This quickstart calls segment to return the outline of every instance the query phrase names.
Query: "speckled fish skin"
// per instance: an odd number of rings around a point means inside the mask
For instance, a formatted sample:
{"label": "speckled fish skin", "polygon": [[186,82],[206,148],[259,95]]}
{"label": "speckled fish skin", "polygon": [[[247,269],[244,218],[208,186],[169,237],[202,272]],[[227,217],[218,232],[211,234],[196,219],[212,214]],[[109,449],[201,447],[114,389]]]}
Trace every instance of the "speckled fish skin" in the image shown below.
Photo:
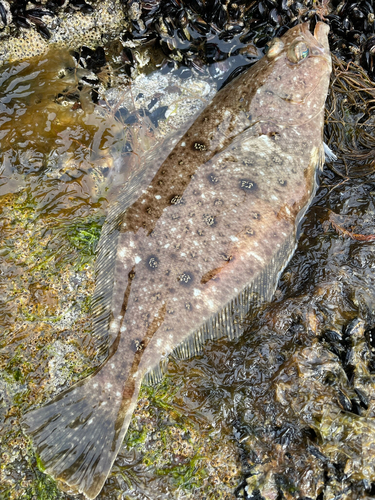
{"label": "speckled fish skin", "polygon": [[241,332],[241,319],[257,301],[269,299],[273,293],[280,273],[287,263],[295,247],[297,226],[314,193],[316,170],[322,162],[322,140],[325,102],[331,69],[327,25],[318,22],[313,36],[306,23],[291,29],[279,41],[274,43],[265,57],[219,92],[181,139],[173,138],[160,150],[149,155],[142,169],[129,184],[111,211],[103,229],[100,245],[96,302],[96,334],[103,339],[113,339],[107,359],[97,372],[61,394],[47,405],[24,416],[24,426],[30,435],[47,473],[66,484],[72,491],[81,492],[91,499],[98,495],[109,473],[129,424],[142,380],[149,370],[158,366],[161,359],[173,350],[179,355],[188,356],[198,352],[205,337],[236,336]]}

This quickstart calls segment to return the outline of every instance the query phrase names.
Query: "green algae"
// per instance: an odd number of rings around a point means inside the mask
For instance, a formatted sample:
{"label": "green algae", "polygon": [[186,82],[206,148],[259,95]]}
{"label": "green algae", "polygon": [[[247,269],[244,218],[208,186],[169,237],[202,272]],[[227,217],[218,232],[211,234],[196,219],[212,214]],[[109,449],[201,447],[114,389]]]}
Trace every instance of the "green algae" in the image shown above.
{"label": "green algae", "polygon": [[78,221],[68,227],[65,233],[68,240],[71,245],[79,250],[81,254],[92,256],[95,255],[96,246],[100,236],[101,227],[103,223],[103,216],[98,220],[86,221]]}
{"label": "green algae", "polygon": [[[199,495],[209,498],[231,498],[230,487],[237,487],[239,480],[239,469],[233,440],[212,434],[213,429],[202,415],[198,426],[195,415],[187,413],[178,401],[178,393],[183,389],[183,381],[176,384],[173,377],[167,376],[156,387],[142,386],[137,408],[131,422],[120,456],[119,464],[115,466],[112,477],[127,477],[126,483],[130,486],[134,481],[128,468],[121,466],[122,458],[136,450],[138,467],[142,467],[142,476],[166,481],[172,498],[180,495],[195,498]],[[215,450],[221,447],[228,460],[224,463],[218,455],[214,460]],[[103,497],[108,494],[105,487]],[[216,483],[211,480],[216,476]],[[219,482],[217,476],[221,478]]]}
{"label": "green algae", "polygon": [[[17,499],[22,500],[58,500],[62,498],[62,495],[58,488],[56,483],[53,479],[46,475],[42,473],[36,472],[36,478],[32,485],[22,492],[17,492]],[[10,499],[14,498],[11,490],[4,492],[4,500]]]}
{"label": "green algae", "polygon": [[24,353],[24,349],[20,346],[15,350],[13,357],[9,360],[8,364],[4,368],[3,376],[5,380],[9,383],[13,381],[18,383],[23,384],[25,380],[25,374],[29,372],[32,368],[31,363],[27,361],[27,358]]}
{"label": "green algae", "polygon": [[32,487],[30,492],[31,498],[35,495],[38,500],[56,500],[61,498],[61,494],[58,489],[54,480],[43,473],[38,479],[33,489]]}

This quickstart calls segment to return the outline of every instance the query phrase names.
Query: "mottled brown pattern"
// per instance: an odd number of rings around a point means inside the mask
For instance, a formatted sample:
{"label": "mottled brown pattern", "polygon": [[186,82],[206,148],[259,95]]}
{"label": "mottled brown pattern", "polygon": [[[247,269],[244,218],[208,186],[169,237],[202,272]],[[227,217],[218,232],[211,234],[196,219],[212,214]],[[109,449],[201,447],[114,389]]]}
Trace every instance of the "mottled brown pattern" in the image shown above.
{"label": "mottled brown pattern", "polygon": [[[96,335],[118,340],[108,359],[95,375],[80,382],[46,406],[28,414],[24,420],[49,474],[66,482],[71,488],[84,493],[89,498],[95,498],[109,472],[128,427],[143,376],[150,370],[156,369],[164,356],[174,350],[178,356],[190,356],[197,352],[205,338],[234,337],[241,333],[242,320],[253,306],[271,297],[279,274],[289,260],[295,245],[297,226],[314,193],[316,168],[321,162],[323,117],[331,65],[327,40],[328,27],[318,22],[315,39],[306,25],[297,26],[286,33],[277,47],[254,66],[224,88],[184,135],[165,142],[162,150],[151,152],[110,212],[101,236],[97,282]],[[309,47],[309,53],[296,64],[287,58],[298,39]],[[81,425],[69,425],[78,418]]]}

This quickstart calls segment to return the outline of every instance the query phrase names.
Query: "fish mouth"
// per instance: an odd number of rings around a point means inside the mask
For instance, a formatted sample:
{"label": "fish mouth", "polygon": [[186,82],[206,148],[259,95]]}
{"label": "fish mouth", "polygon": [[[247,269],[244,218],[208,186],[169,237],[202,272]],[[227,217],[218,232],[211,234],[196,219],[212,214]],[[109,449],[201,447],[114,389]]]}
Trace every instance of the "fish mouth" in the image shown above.
{"label": "fish mouth", "polygon": [[331,65],[331,58],[329,45],[328,38],[328,34],[330,30],[329,26],[325,23],[320,21],[316,25],[313,34],[310,30],[310,23],[305,23],[301,25],[301,29],[303,33],[306,38],[311,40],[312,49],[311,53],[313,56],[322,57]]}

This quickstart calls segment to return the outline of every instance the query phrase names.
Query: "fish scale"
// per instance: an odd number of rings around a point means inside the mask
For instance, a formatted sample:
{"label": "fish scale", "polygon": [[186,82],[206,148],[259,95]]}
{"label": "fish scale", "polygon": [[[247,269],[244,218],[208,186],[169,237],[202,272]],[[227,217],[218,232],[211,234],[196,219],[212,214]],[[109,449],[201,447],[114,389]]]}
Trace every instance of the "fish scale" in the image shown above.
{"label": "fish scale", "polygon": [[324,106],[331,68],[326,25],[318,22],[313,36],[306,23],[291,29],[280,39],[275,39],[264,58],[221,90],[189,129],[167,139],[161,147],[146,154],[140,169],[134,173],[108,214],[99,242],[96,289],[94,296],[94,332],[101,352],[108,350],[107,358],[95,373],[63,392],[48,404],[25,415],[23,425],[32,438],[46,472],[75,492],[82,492],[88,498],[96,498],[106,480],[128,427],[143,378],[152,383],[159,380],[166,365],[167,355],[172,352],[181,359],[201,353],[203,342],[225,336],[234,339],[240,335],[259,306],[272,298],[279,276],[295,249],[299,223],[315,192],[317,168],[322,165]]}

